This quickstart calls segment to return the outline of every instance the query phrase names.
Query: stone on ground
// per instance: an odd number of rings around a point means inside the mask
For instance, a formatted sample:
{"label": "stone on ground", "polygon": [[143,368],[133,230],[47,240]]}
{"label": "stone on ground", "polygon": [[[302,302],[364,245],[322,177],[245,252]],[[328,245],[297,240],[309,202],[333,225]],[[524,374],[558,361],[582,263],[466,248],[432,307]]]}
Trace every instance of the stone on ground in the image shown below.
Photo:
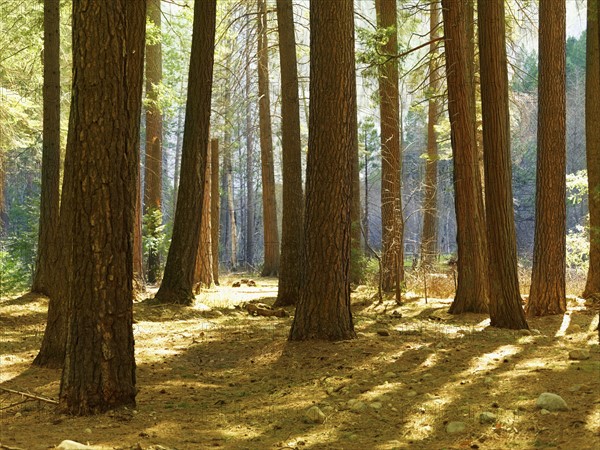
{"label": "stone on ground", "polygon": [[590,358],[590,353],[586,350],[581,349],[577,349],[569,352],[569,359],[574,360],[586,360]]}
{"label": "stone on ground", "polygon": [[465,431],[466,429],[466,423],[458,421],[452,421],[447,424],[446,429],[447,433],[453,434],[456,433],[461,433]]}
{"label": "stone on ground", "polygon": [[536,406],[541,409],[545,409],[549,411],[565,411],[569,409],[564,399],[557,394],[551,393],[546,392],[541,394],[538,398],[536,402]]}
{"label": "stone on ground", "polygon": [[307,410],[305,414],[305,417],[308,422],[313,423],[324,423],[326,417],[322,410],[318,407],[317,406],[313,406]]}

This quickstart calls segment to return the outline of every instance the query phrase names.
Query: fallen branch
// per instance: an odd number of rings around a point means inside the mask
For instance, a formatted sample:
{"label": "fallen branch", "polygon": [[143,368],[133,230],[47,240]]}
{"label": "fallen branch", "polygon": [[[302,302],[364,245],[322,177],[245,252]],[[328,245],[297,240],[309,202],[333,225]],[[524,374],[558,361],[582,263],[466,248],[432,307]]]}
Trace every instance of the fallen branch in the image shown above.
{"label": "fallen branch", "polygon": [[13,447],[5,445],[1,443],[0,444],[0,450],[25,450],[19,447]]}
{"label": "fallen branch", "polygon": [[2,387],[0,387],[0,390],[10,393],[14,394],[19,395],[33,399],[46,402],[52,404],[58,404],[58,401],[51,399],[27,393],[14,390]]}

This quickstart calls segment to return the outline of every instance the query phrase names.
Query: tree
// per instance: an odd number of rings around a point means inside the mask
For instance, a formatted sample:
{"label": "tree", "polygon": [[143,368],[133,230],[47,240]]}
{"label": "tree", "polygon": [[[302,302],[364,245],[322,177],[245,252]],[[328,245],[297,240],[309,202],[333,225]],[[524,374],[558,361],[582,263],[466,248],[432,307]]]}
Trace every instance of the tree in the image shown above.
{"label": "tree", "polygon": [[269,85],[268,62],[267,17],[265,0],[258,0],[258,79],[259,101],[259,121],[261,156],[261,164],[263,203],[264,254],[264,262],[261,276],[277,276],[279,269],[279,261],[280,255],[278,230],[277,225],[273,152]]}
{"label": "tree", "polygon": [[382,176],[381,187],[382,243],[382,261],[383,279],[382,288],[386,291],[391,291],[397,288],[403,279],[403,228],[401,194],[401,160],[399,98],[398,81],[398,61],[396,57],[398,45],[397,40],[397,10],[396,0],[376,0],[377,26],[387,31],[387,39],[379,51],[388,58],[380,67],[379,80],[380,107]]}
{"label": "tree", "polygon": [[423,223],[421,241],[421,264],[428,268],[435,261],[437,254],[437,167],[438,155],[437,134],[435,128],[441,112],[437,98],[439,89],[438,56],[438,42],[433,42],[436,38],[440,24],[438,3],[434,0],[431,4],[430,21],[430,51],[429,74],[429,88],[427,142],[427,154],[425,168],[425,188],[423,210]]}
{"label": "tree", "polygon": [[42,181],[41,185],[40,218],[36,272],[33,280],[32,291],[49,295],[54,284],[57,254],[56,239],[59,218],[60,184],[60,7],[59,0],[45,0],[44,5],[44,73],[43,96],[44,105],[43,126]]}
{"label": "tree", "polygon": [[539,25],[538,140],[537,158],[535,234],[531,288],[527,306],[527,316],[538,316],[564,313],[566,308],[566,132],[566,7],[565,0],[553,3],[539,2]]}
{"label": "tree", "polygon": [[246,40],[247,49],[246,51],[245,84],[246,106],[246,183],[246,211],[245,248],[245,262],[249,269],[254,266],[254,255],[255,241],[254,237],[255,225],[255,204],[254,181],[254,133],[252,119],[252,110],[254,105],[251,99],[251,75],[252,73],[250,60],[251,54],[251,45],[253,41],[251,38],[250,15],[248,17]]}
{"label": "tree", "polygon": [[[159,103],[159,86],[162,80],[162,52],[160,39],[161,21],[161,0],[148,0],[148,19],[156,30],[153,39],[148,39],[146,46],[146,90],[147,102],[145,119],[146,123],[146,145],[144,199],[144,215],[153,214],[152,219],[147,221],[148,227],[148,234],[153,238],[157,238],[158,230],[162,222],[161,218],[162,166],[162,115]],[[160,268],[158,249],[156,245],[150,245],[148,251],[147,274],[148,282],[153,283],[157,281]]]}
{"label": "tree", "polygon": [[505,32],[504,0],[478,0],[478,18],[484,154],[486,222],[489,257],[490,303],[491,326],[515,329],[528,328],[521,302],[517,266],[517,255],[513,207],[511,173],[509,112],[508,105],[508,83]]}
{"label": "tree", "polygon": [[[73,213],[72,253],[73,259],[68,267],[70,275],[68,332],[64,367],[60,386],[59,407],[64,412],[81,415],[95,413],[125,405],[134,405],[136,392],[133,328],[133,234],[135,221],[136,177],[139,160],[139,120],[141,108],[146,3],[141,1],[122,3],[96,2],[93,6],[79,2],[73,3],[73,77],[73,106],[69,127],[72,131],[70,140],[73,166],[72,192],[78,206]],[[127,27],[115,26],[125,23]]]}
{"label": "tree", "polygon": [[211,159],[212,151],[209,144],[209,148],[206,154],[206,166],[204,179],[203,198],[201,214],[200,238],[199,242],[195,268],[194,282],[196,293],[202,287],[210,288],[214,284],[213,273],[213,265],[212,244],[211,240],[212,236],[212,213],[211,209],[212,203],[211,197],[212,191],[212,163]]}
{"label": "tree", "polygon": [[488,311],[487,255],[483,201],[481,187],[479,180],[478,156],[475,132],[472,121],[472,110],[474,103],[470,101],[469,95],[472,81],[469,73],[467,56],[464,50],[467,45],[466,10],[466,3],[450,0],[442,0],[448,92],[448,106],[451,125],[451,133],[454,173],[455,206],[457,226],[458,262],[458,280],[455,298],[449,310],[453,315],[468,312],[482,313]]}
{"label": "tree", "polygon": [[174,219],[172,240],[167,258],[163,280],[155,298],[161,303],[191,304],[194,298],[193,293],[194,271],[199,239],[203,197],[204,181],[208,146],[214,54],[215,25],[216,21],[216,0],[207,0],[194,3],[194,20],[189,73],[188,96],[186,108],[180,177],[180,186],[178,191],[177,206]]}
{"label": "tree", "polygon": [[213,280],[216,285],[219,285],[219,241],[220,215],[219,174],[219,139],[213,138],[210,145],[211,153],[211,207],[211,238],[212,254],[213,276]]}
{"label": "tree", "polygon": [[588,180],[588,198],[590,221],[590,239],[589,266],[586,285],[582,297],[600,299],[600,128],[597,124],[598,117],[600,117],[600,71],[599,6],[598,0],[588,0],[587,9],[587,31],[586,44],[587,48],[586,67],[586,105],[585,109],[587,170]]}
{"label": "tree", "polygon": [[351,238],[352,154],[357,132],[352,100],[356,95],[354,41],[353,0],[310,2],[310,91],[309,146],[306,177],[305,230],[305,268],[301,292],[290,334],[290,340],[324,339],[329,340],[343,340],[355,337],[350,306],[350,291],[349,274]]}
{"label": "tree", "polygon": [[281,75],[282,119],[283,202],[281,257],[280,261],[278,295],[275,304],[279,306],[296,304],[299,299],[302,268],[303,224],[303,198],[299,103],[297,66],[293,16],[293,6],[291,0],[277,0],[277,17],[278,21]]}

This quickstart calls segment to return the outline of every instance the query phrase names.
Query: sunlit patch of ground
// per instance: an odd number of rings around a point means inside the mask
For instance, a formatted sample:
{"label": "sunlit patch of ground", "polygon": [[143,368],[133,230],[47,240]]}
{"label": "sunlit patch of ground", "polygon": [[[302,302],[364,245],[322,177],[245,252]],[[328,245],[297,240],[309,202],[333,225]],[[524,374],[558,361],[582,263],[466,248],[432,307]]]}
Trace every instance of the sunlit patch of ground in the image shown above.
{"label": "sunlit patch of ground", "polygon": [[[69,417],[55,413],[53,405],[28,400],[0,391],[0,443],[23,449],[46,449],[67,438],[109,449],[200,449],[211,448],[244,449],[294,448],[317,449],[439,449],[443,448],[518,449],[548,448],[577,449],[600,449],[600,355],[595,328],[597,317],[579,299],[571,298],[566,316],[531,319],[532,333],[491,329],[485,316],[472,314],[454,317],[444,313],[452,300],[434,298],[436,283],[443,283],[440,293],[453,281],[428,279],[427,303],[422,291],[405,294],[402,307],[388,297],[379,305],[375,289],[359,286],[353,296],[355,326],[360,339],[336,343],[323,342],[291,343],[286,340],[292,318],[252,317],[240,305],[255,299],[270,305],[276,296],[276,279],[254,279],[256,286],[231,287],[238,278],[222,278],[222,286],[201,291],[192,307],[156,305],[143,299],[134,305],[138,389],[137,408],[116,411],[94,417]],[[28,296],[0,301],[0,386],[56,399],[58,395],[60,371],[29,367],[41,343],[47,299]],[[544,415],[534,406],[537,396],[544,391],[560,394],[570,406],[569,411]],[[304,413],[312,405],[318,405],[327,416],[323,424],[306,423]],[[590,360],[569,361],[568,351],[575,349],[590,350]],[[466,423],[466,431],[448,435],[445,425],[453,420]],[[495,422],[480,424],[481,412],[495,413]]]}

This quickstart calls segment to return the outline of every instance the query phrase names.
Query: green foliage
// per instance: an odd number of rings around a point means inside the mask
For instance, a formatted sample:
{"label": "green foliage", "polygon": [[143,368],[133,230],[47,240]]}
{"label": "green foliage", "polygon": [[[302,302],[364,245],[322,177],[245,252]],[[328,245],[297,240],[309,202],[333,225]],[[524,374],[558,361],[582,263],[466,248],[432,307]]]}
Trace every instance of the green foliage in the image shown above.
{"label": "green foliage", "polygon": [[172,231],[172,222],[169,222],[169,227],[163,223],[162,214],[160,209],[153,209],[145,214],[143,218],[142,233],[142,241],[144,256],[144,260],[148,260],[149,253],[150,254],[158,255],[158,261],[165,261],[168,252],[168,248]]}
{"label": "green foliage", "polygon": [[512,90],[516,92],[533,94],[537,92],[538,82],[538,53],[534,50],[523,50],[516,56],[514,65],[515,71],[512,81]]}
{"label": "green foliage", "polygon": [[568,268],[580,270],[580,271],[584,272],[588,270],[589,260],[589,234],[587,228],[581,225],[576,225],[574,229],[568,231],[566,238],[566,263]]}
{"label": "green foliage", "polygon": [[575,173],[567,174],[566,182],[567,184],[567,199],[570,205],[575,205],[579,204],[587,197],[588,193],[588,185],[587,170],[581,170]]}

